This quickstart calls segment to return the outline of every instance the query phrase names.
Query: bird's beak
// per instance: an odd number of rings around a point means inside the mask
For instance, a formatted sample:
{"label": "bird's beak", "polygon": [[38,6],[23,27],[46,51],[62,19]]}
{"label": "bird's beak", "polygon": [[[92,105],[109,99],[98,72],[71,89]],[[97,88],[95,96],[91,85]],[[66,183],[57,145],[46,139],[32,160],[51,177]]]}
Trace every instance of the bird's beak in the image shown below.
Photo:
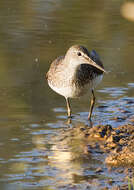
{"label": "bird's beak", "polygon": [[85,58],[87,62],[86,63],[94,67],[95,67],[100,70],[104,72],[105,73],[107,73],[107,71],[106,71],[100,66],[93,61],[90,57],[86,56],[83,57]]}

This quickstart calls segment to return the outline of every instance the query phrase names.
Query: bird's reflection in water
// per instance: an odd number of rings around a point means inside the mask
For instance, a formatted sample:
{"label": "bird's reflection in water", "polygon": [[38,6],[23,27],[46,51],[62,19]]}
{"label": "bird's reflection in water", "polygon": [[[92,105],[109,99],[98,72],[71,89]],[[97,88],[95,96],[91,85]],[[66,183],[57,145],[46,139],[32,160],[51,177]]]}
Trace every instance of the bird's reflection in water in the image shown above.
{"label": "bird's reflection in water", "polygon": [[77,128],[78,127],[79,129],[79,126],[74,126],[72,127],[67,129],[63,129],[55,139],[53,139],[54,143],[54,144],[51,148],[52,154],[48,157],[49,161],[48,162],[50,166],[54,168],[58,171],[56,176],[58,185],[63,185],[75,183],[80,182],[80,179],[84,180],[85,176],[85,171],[88,167],[88,169],[93,168],[92,163],[96,162],[86,150],[86,143],[83,135],[82,137]]}
{"label": "bird's reflection in water", "polygon": [[[66,120],[62,121],[60,119],[59,126],[63,126],[62,128],[58,129],[58,133],[56,128],[54,133],[50,135],[43,134],[43,130],[36,129],[33,134],[32,141],[35,147],[31,153],[33,156],[35,152],[34,161],[37,169],[31,171],[35,175],[41,176],[38,181],[39,184],[47,184],[47,182],[50,187],[54,186],[50,182],[54,181],[54,185],[58,188],[63,188],[63,186],[68,188],[72,188],[70,185],[76,186],[80,184],[89,185],[89,181],[97,177],[95,173],[96,168],[96,164],[98,165],[102,164],[100,157],[97,156],[96,151],[94,155],[94,153],[88,151],[88,142],[84,135],[86,130],[87,130],[87,126],[83,125],[83,123],[78,123],[73,119],[70,125],[65,125],[65,121]],[[55,127],[59,124],[55,123]],[[93,146],[93,141],[92,144]]]}

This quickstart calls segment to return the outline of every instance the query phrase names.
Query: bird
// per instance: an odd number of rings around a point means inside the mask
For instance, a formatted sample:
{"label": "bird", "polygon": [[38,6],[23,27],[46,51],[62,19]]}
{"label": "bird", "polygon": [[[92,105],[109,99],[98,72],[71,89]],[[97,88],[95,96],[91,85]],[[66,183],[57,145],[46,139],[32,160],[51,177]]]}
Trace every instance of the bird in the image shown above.
{"label": "bird", "polygon": [[90,53],[87,48],[81,45],[74,45],[69,48],[64,56],[60,56],[54,60],[51,64],[49,69],[46,75],[46,77],[49,87],[57,93],[65,97],[67,106],[67,112],[68,118],[71,118],[71,111],[70,99],[73,98],[78,98],[89,92],[91,93],[91,100],[89,112],[88,116],[88,120],[91,120],[93,110],[95,102],[95,97],[94,90],[96,86],[100,83],[103,77],[103,73],[106,73],[102,62],[99,56],[95,50],[92,50]]}

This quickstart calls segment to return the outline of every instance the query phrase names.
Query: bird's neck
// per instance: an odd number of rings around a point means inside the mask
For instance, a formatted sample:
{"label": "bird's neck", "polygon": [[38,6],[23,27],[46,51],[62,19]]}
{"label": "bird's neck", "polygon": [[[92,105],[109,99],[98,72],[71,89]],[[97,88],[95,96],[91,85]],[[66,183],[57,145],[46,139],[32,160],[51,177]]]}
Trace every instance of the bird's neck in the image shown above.
{"label": "bird's neck", "polygon": [[77,64],[75,64],[74,60],[70,59],[66,59],[65,57],[64,62],[64,72],[63,70],[64,74],[64,77],[66,77],[66,80],[70,81],[72,84],[72,80],[73,82],[76,77],[76,74],[79,67]]}
{"label": "bird's neck", "polygon": [[74,73],[75,73],[80,66],[81,65],[76,64],[78,63],[74,61],[77,61],[72,58],[71,60],[70,58],[65,56],[64,63],[66,65],[66,69],[69,70],[67,71],[71,73],[69,74]]}

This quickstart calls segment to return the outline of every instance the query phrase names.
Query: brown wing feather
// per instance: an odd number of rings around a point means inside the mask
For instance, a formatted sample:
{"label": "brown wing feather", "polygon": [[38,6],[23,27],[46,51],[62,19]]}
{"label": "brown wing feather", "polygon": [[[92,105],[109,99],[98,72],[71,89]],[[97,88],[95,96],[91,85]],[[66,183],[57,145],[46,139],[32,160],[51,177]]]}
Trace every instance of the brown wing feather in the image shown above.
{"label": "brown wing feather", "polygon": [[50,68],[46,75],[46,79],[49,80],[54,80],[55,77],[54,76],[58,74],[58,71],[59,67],[57,66],[61,65],[64,58],[64,56],[60,56],[57,58],[51,63]]}

